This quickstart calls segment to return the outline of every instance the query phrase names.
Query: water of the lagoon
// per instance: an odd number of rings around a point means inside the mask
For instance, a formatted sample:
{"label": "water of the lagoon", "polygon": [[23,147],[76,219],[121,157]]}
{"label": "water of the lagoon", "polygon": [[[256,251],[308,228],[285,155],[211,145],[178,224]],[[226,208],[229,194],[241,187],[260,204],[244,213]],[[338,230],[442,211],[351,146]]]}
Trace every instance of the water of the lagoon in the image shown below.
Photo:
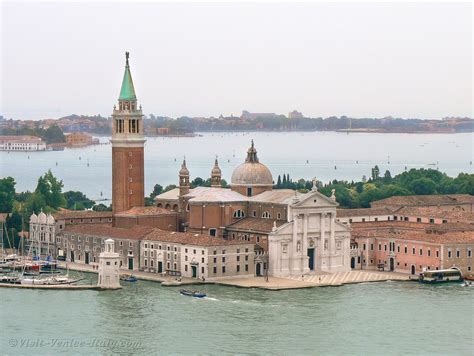
{"label": "water of the lagoon", "polygon": [[[161,287],[159,283],[139,281],[118,291],[55,291],[1,289],[0,310],[2,332],[0,337],[2,354],[132,354],[258,354],[360,354],[473,355],[473,306],[474,288],[461,287],[457,284],[438,286],[421,285],[415,282],[387,282],[301,290],[267,291],[208,285],[201,287],[210,297],[202,300],[179,295],[179,287]],[[72,341],[83,345],[73,347]]]}
{"label": "water of the lagoon", "polygon": [[[393,175],[412,168],[437,168],[451,176],[455,176],[461,172],[473,173],[473,133],[453,134],[351,134],[331,132],[304,132],[280,133],[253,132],[249,133],[203,133],[202,136],[190,138],[174,138],[148,137],[145,148],[145,191],[148,196],[156,182],[164,186],[168,184],[177,184],[177,176],[183,156],[186,156],[188,166],[192,178],[198,176],[206,178],[210,175],[215,156],[218,155],[224,178],[228,181],[234,168],[244,161],[251,139],[254,139],[260,160],[270,168],[276,182],[278,174],[289,173],[293,179],[304,178],[309,180],[314,176],[325,182],[333,179],[360,180],[363,175],[369,176],[373,166],[378,165],[383,172],[388,168]],[[49,169],[64,182],[64,190],[80,190],[93,200],[111,196],[111,148],[110,144],[59,151],[37,152],[0,152],[0,176],[13,176],[17,182],[16,191],[34,190],[38,177]],[[108,142],[108,137],[102,137],[101,142]]]}

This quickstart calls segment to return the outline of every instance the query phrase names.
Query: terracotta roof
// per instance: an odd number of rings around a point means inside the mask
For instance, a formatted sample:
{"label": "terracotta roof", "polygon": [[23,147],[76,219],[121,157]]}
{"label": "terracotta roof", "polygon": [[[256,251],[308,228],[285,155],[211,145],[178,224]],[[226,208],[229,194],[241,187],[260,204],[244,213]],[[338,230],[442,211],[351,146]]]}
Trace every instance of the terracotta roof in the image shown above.
{"label": "terracotta roof", "polygon": [[375,207],[373,208],[348,209],[337,209],[337,212],[336,217],[349,217],[370,216],[390,215],[394,214],[392,213],[394,209],[392,209],[385,207]]}
{"label": "terracotta roof", "polygon": [[474,196],[467,194],[453,194],[449,195],[424,195],[402,196],[395,196],[380,200],[372,202],[371,206],[391,205],[410,206],[433,205],[441,205],[450,204],[450,205],[466,203],[470,204],[474,204]]}
{"label": "terracotta roof", "polygon": [[155,201],[158,200],[178,200],[179,192],[179,188],[174,188],[155,197]]}
{"label": "terracotta roof", "polygon": [[226,229],[233,230],[237,230],[252,231],[257,232],[270,233],[272,230],[275,221],[277,227],[284,225],[285,221],[269,219],[257,218],[244,218],[236,222],[227,226]]}
{"label": "terracotta roof", "polygon": [[184,245],[205,246],[215,246],[238,245],[251,245],[251,243],[249,242],[238,240],[226,240],[222,238],[199,234],[178,232],[171,232],[158,229],[155,229],[142,238],[143,240],[154,241],[158,241],[182,244]]}
{"label": "terracotta roof", "polygon": [[275,189],[277,190],[266,191],[251,197],[248,200],[252,202],[272,203],[279,204],[291,204],[295,196],[302,197],[304,194],[298,192],[297,191],[295,195],[295,190],[289,189]]}
{"label": "terracotta roof", "polygon": [[54,214],[53,212],[53,217],[57,220],[66,219],[89,218],[112,218],[113,214],[111,211],[103,211],[81,210],[72,210],[62,209]]}
{"label": "terracotta roof", "polygon": [[437,206],[431,207],[421,207],[405,206],[395,211],[393,215],[399,216],[416,217],[422,217],[435,218],[446,219],[451,222],[452,221],[457,221],[461,222],[474,223],[474,213],[461,210],[444,210]]}
{"label": "terracotta roof", "polygon": [[442,244],[451,243],[474,243],[474,231],[467,231],[463,232],[459,231],[440,233],[421,231],[384,230],[373,230],[369,231],[361,231],[353,232],[352,237],[357,238],[371,237],[404,240],[429,242]]}
{"label": "terracotta roof", "polygon": [[186,196],[190,198],[189,201],[192,202],[244,202],[249,199],[245,196],[239,193],[226,188],[202,187],[196,187],[189,192]]}
{"label": "terracotta roof", "polygon": [[474,242],[474,225],[461,223],[431,224],[419,223],[400,221],[383,221],[379,222],[372,222],[354,223],[351,225],[352,229],[352,238],[376,237],[385,238],[392,238],[432,242],[437,243],[469,243]]}
{"label": "terracotta roof", "polygon": [[154,229],[153,227],[145,226],[134,226],[130,228],[122,228],[114,227],[110,224],[80,224],[76,225],[66,225],[65,229],[59,234],[70,233],[81,234],[99,237],[108,238],[126,239],[135,240],[139,240]]}
{"label": "terracotta roof", "polygon": [[176,212],[173,212],[163,208],[152,206],[148,206],[144,207],[134,207],[126,211],[118,212],[120,213],[115,214],[115,216],[122,217],[122,216],[127,217],[146,216],[167,215],[172,214],[176,214]]}

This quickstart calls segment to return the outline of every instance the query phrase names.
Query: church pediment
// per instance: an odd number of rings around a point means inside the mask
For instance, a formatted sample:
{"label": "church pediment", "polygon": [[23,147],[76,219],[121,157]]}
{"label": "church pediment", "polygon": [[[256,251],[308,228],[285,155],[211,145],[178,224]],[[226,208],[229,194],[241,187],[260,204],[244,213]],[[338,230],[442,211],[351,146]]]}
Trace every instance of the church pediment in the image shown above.
{"label": "church pediment", "polygon": [[337,207],[339,204],[328,197],[317,191],[311,191],[299,197],[299,201],[292,204],[292,207],[299,208],[308,208],[331,207]]}

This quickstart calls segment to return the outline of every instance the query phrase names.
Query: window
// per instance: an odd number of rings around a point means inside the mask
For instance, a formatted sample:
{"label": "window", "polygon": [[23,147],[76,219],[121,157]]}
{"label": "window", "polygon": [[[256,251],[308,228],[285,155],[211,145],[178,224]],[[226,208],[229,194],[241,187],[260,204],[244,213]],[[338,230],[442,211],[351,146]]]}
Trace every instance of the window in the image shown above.
{"label": "window", "polygon": [[201,273],[204,274],[204,267],[201,267]]}
{"label": "window", "polygon": [[144,262],[145,267],[147,267],[147,259],[145,259]]}
{"label": "window", "polygon": [[407,246],[405,246],[404,249],[404,253],[407,254]]}
{"label": "window", "polygon": [[459,258],[460,258],[460,250],[457,250],[456,253],[456,257]]}
{"label": "window", "polygon": [[269,212],[268,211],[264,211],[262,214],[262,218],[271,218],[271,216]]}
{"label": "window", "polygon": [[188,257],[189,256],[185,255],[185,261],[188,261]]}
{"label": "window", "polygon": [[365,222],[367,220],[364,218],[362,218],[362,222]]}
{"label": "window", "polygon": [[236,259],[238,263],[240,260],[240,256],[237,256]]}
{"label": "window", "polygon": [[188,265],[185,265],[185,272],[189,271],[188,270]]}
{"label": "window", "polygon": [[436,257],[439,257],[439,251],[437,249],[436,253]]}
{"label": "window", "polygon": [[217,229],[213,228],[212,228],[210,229],[209,230],[209,235],[215,237],[217,234]]}
{"label": "window", "polygon": [[188,249],[186,247],[185,249],[185,253],[188,253]]}
{"label": "window", "polygon": [[245,214],[243,210],[239,209],[235,211],[234,210],[233,217],[236,218],[241,218],[245,217]]}
{"label": "window", "polygon": [[214,263],[217,263],[217,259],[218,258],[214,257]]}
{"label": "window", "polygon": [[420,223],[421,223],[421,218],[417,218],[417,222]]}
{"label": "window", "polygon": [[236,270],[236,272],[240,272],[240,265],[237,265]]}
{"label": "window", "polygon": [[429,222],[430,224],[434,224],[434,219],[432,218],[430,218]]}
{"label": "window", "polygon": [[468,249],[467,254],[468,257],[472,257],[472,250],[470,249]]}
{"label": "window", "polygon": [[224,266],[222,266],[222,273],[225,273],[226,269],[226,267]]}
{"label": "window", "polygon": [[370,248],[372,252],[374,249],[374,245],[372,242],[370,246],[372,247]]}
{"label": "window", "polygon": [[248,272],[248,267],[249,267],[247,263],[245,266],[245,271]]}
{"label": "window", "polygon": [[254,209],[253,213],[253,217],[256,217],[257,215],[257,213]]}
{"label": "window", "polygon": [[226,257],[222,257],[222,263],[225,263],[226,259]]}
{"label": "window", "polygon": [[381,244],[379,242],[378,249],[380,252],[381,250]]}
{"label": "window", "polygon": [[452,256],[452,251],[450,250],[448,250],[448,258],[451,258]]}
{"label": "window", "polygon": [[374,221],[377,222],[378,220],[378,218],[375,218]]}
{"label": "window", "polygon": [[364,252],[366,249],[366,244],[364,242],[363,247]]}
{"label": "window", "polygon": [[419,255],[422,256],[423,255],[423,251],[420,247],[419,251]]}
{"label": "window", "polygon": [[447,220],[443,219],[442,222],[444,224],[448,222]]}
{"label": "window", "polygon": [[148,246],[146,242],[144,245],[145,248],[148,248]]}
{"label": "window", "polygon": [[206,262],[205,261],[204,257],[203,259],[202,257],[202,263]]}
{"label": "window", "polygon": [[413,246],[412,250],[412,254],[415,255],[416,254],[415,249]]}
{"label": "window", "polygon": [[248,257],[250,256],[246,255],[245,257],[245,261],[248,261]]}
{"label": "window", "polygon": [[281,213],[277,213],[277,219],[281,219]]}
{"label": "window", "polygon": [[205,253],[204,249],[203,251],[202,249],[202,255],[206,254]]}
{"label": "window", "polygon": [[213,273],[216,274],[217,272],[217,267],[213,267]]}
{"label": "window", "polygon": [[400,253],[400,245],[398,245],[397,248],[397,252]]}
{"label": "window", "polygon": [[250,196],[248,197],[252,196],[252,187],[247,187],[247,196]]}
{"label": "window", "polygon": [[428,258],[429,257],[431,256],[431,252],[429,248],[427,251]]}
{"label": "window", "polygon": [[216,255],[217,253],[216,249],[215,251],[214,249],[213,254]]}

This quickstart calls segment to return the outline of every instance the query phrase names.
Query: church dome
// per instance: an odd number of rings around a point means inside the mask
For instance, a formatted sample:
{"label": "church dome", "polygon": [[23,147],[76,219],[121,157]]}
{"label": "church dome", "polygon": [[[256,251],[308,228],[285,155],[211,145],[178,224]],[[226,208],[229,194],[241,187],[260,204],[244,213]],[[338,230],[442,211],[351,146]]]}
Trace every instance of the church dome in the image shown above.
{"label": "church dome", "polygon": [[259,186],[273,186],[273,179],[272,175],[270,171],[264,164],[260,163],[257,156],[257,152],[254,146],[253,139],[252,144],[247,153],[247,157],[244,163],[238,166],[233,172],[231,179],[231,185]]}
{"label": "church dome", "polygon": [[30,223],[37,223],[38,219],[37,215],[34,213],[30,216]]}
{"label": "church dome", "polygon": [[40,212],[40,214],[38,216],[38,222],[41,224],[46,224],[47,220],[47,217],[45,213],[44,212]]}

